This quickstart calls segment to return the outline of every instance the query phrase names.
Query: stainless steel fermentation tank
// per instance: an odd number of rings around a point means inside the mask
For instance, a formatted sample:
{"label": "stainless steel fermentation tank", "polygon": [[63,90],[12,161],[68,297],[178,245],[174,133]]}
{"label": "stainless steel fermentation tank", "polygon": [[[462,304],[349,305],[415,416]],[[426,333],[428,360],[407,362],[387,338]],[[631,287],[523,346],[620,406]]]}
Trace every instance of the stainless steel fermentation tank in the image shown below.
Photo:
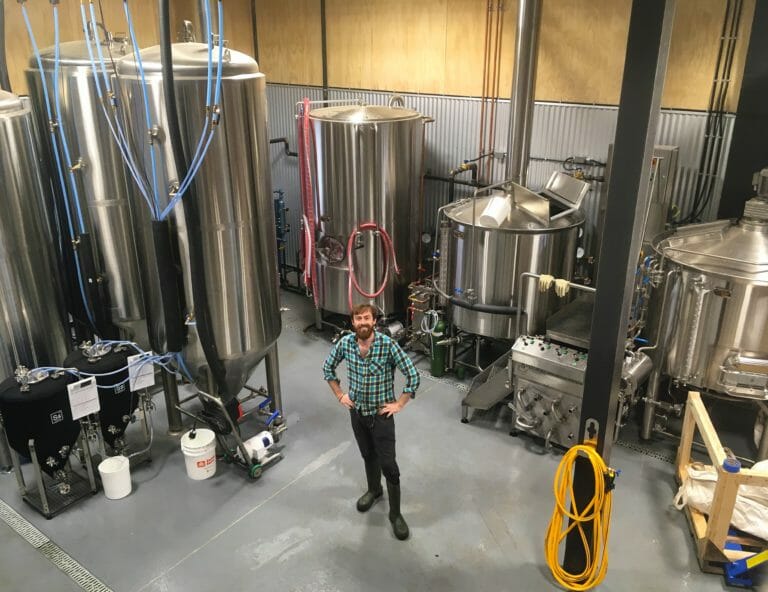
{"label": "stainless steel fermentation tank", "polygon": [[[318,305],[320,309],[344,315],[349,314],[348,289],[350,280],[347,246],[350,235],[362,224],[373,223],[384,229],[391,237],[401,274],[397,277],[393,272],[381,294],[371,301],[353,289],[352,304],[372,301],[387,316],[405,312],[407,285],[416,278],[418,262],[418,242],[422,229],[420,225],[421,185],[423,166],[424,116],[407,108],[364,105],[346,105],[320,108],[310,111],[316,169],[315,214]],[[353,251],[353,269],[361,290],[374,294],[382,282],[387,254],[375,232],[364,231],[356,236]]]}
{"label": "stainless steel fermentation tank", "polygon": [[[118,146],[112,136],[98,97],[87,47],[83,40],[60,44],[59,87],[61,118],[59,124],[66,135],[76,177],[86,231],[90,236],[97,276],[105,284],[108,297],[108,319],[144,347],[148,347],[144,300],[136,246],[135,208],[145,207],[142,200],[133,201],[134,181],[128,178]],[[37,61],[33,55],[26,73],[30,93],[49,153],[52,149],[48,128],[49,124]],[[40,52],[50,97],[54,100],[53,94],[55,46]],[[104,43],[103,52],[119,58],[126,52],[123,42]],[[57,199],[64,200],[55,166],[52,162],[49,168]],[[112,74],[111,62],[107,59],[107,69]],[[67,186],[72,199],[71,185]]]}
{"label": "stainless steel fermentation tank", "polygon": [[[187,337],[184,354],[191,371],[201,378],[208,372],[208,364],[196,330],[196,308],[191,281],[193,270],[190,255],[190,240],[202,241],[204,268],[194,270],[203,275],[215,345],[226,372],[226,386],[221,394],[231,398],[241,390],[252,370],[276,342],[281,330],[274,217],[269,167],[265,78],[252,58],[235,51],[225,50],[222,78],[221,121],[194,183],[200,222],[199,228],[189,228],[183,200],[173,209],[172,222],[177,240],[182,278]],[[182,115],[184,151],[190,160],[203,129],[206,113],[207,45],[198,43],[173,44],[173,63],[178,112]],[[168,129],[163,96],[160,49],[157,45],[141,52],[148,90],[152,123],[161,131],[157,135],[162,208],[169,204],[167,188],[178,181],[170,145],[162,131]],[[145,123],[141,83],[135,58],[129,55],[119,62],[117,68],[130,110],[131,127],[135,138],[147,138],[149,131]],[[162,305],[157,278],[149,268],[147,282],[152,330],[163,342],[165,330],[161,323]],[[141,240],[144,260],[155,260],[150,217],[144,216]],[[148,164],[148,144],[143,143]]]}
{"label": "stainless steel fermentation tank", "polygon": [[0,90],[0,325],[0,380],[11,377],[19,364],[29,367],[61,364],[68,351],[67,321],[61,296],[61,281],[53,244],[52,224],[49,217],[50,199],[49,187],[41,172],[45,167],[39,151],[35,124],[28,100]]}
{"label": "stainless steel fermentation tank", "polygon": [[[516,308],[523,306],[522,332],[532,335],[544,333],[544,321],[562,304],[552,290],[541,293],[534,282],[520,283],[522,273],[529,272],[570,280],[574,269],[579,228],[584,224],[584,216],[578,209],[562,209],[559,214],[550,212],[551,202],[519,185],[511,183],[504,189],[490,190],[488,195],[471,198],[449,205],[443,209],[446,221],[442,235],[448,242],[440,245],[442,259],[449,260],[447,289],[451,304],[453,322],[457,328],[475,335],[512,340],[516,337]],[[485,222],[483,214],[492,203],[509,213],[500,221]]]}
{"label": "stainless steel fermentation tank", "polygon": [[654,247],[660,259],[665,280],[663,301],[655,302],[660,311],[658,344],[655,353],[655,367],[644,422],[644,436],[649,437],[660,375],[665,375],[685,385],[738,397],[768,400],[768,254],[768,168],[755,178],[759,196],[748,201],[741,220],[723,220],[684,227],[661,235],[654,240]]}

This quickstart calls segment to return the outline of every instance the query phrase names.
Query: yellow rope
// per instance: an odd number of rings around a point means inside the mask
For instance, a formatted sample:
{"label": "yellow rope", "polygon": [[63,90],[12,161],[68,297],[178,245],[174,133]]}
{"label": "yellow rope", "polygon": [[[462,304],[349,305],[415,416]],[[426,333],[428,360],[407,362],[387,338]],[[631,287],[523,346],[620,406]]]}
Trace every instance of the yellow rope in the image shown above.
{"label": "yellow rope", "polygon": [[[568,590],[579,591],[590,590],[599,584],[603,579],[607,570],[608,560],[607,544],[609,535],[612,493],[606,490],[606,476],[613,478],[614,472],[605,463],[594,447],[586,445],[578,445],[571,448],[564,456],[557,470],[554,484],[555,506],[547,532],[545,543],[545,554],[547,563],[556,582]],[[577,508],[574,502],[573,481],[573,471],[575,460],[581,452],[591,463],[594,474],[595,493],[584,509]],[[586,567],[582,573],[574,574],[568,572],[559,563],[559,546],[573,529],[577,529],[584,548],[586,559]],[[584,529],[584,523],[593,522],[592,536],[588,539]],[[571,523],[564,528],[569,519]]]}

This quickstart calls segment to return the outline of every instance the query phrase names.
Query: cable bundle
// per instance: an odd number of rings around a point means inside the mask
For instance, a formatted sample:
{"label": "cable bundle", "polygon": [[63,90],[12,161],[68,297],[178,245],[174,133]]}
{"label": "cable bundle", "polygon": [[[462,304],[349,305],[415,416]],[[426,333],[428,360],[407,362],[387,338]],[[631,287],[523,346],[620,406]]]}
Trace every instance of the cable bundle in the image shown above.
{"label": "cable bundle", "polygon": [[[616,473],[608,467],[594,447],[587,445],[576,445],[566,452],[557,469],[554,485],[555,505],[545,540],[545,555],[547,563],[556,582],[568,590],[580,591],[589,590],[600,584],[605,576],[608,564],[608,556],[607,545],[609,536],[613,481]],[[594,475],[595,494],[583,510],[576,507],[573,485],[573,476],[575,461],[579,454],[583,454],[591,463]],[[584,572],[573,574],[565,570],[559,563],[559,546],[574,528],[578,531],[583,546],[586,559]],[[584,526],[592,522],[591,537],[587,537]],[[563,528],[567,518],[571,523]]]}

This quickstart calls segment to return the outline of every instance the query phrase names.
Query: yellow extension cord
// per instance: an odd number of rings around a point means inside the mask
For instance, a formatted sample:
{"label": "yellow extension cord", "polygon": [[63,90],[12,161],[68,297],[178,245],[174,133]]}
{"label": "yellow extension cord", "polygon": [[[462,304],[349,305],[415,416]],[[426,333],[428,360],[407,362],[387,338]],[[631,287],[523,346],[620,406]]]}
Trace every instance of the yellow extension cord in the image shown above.
{"label": "yellow extension cord", "polygon": [[[554,484],[555,506],[547,532],[545,543],[545,554],[547,563],[554,578],[559,584],[568,590],[581,591],[589,590],[601,583],[607,571],[608,559],[607,545],[609,536],[612,492],[606,490],[606,476],[616,476],[612,469],[608,467],[592,445],[577,445],[568,450],[561,461],[556,472]],[[591,464],[594,472],[595,492],[591,500],[584,509],[570,508],[573,502],[573,472],[575,460],[580,453],[587,457]],[[586,566],[583,572],[578,574],[569,573],[559,563],[559,547],[566,537],[574,528],[578,530],[585,551]],[[593,522],[591,541],[587,539],[583,524]],[[569,519],[571,524],[564,528]]]}

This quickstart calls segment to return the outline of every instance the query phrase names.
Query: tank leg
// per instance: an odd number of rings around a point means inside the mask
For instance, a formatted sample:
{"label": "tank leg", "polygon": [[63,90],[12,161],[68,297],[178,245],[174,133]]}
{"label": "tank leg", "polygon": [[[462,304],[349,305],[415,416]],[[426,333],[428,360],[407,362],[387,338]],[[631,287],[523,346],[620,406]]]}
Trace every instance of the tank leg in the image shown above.
{"label": "tank leg", "polygon": [[181,414],[178,408],[179,403],[178,386],[175,376],[167,371],[162,371],[162,379],[165,402],[168,422],[168,435],[175,436],[181,434],[183,428]]}
{"label": "tank leg", "polygon": [[656,411],[656,405],[658,398],[658,390],[661,377],[661,364],[657,364],[654,368],[650,376],[648,384],[648,388],[645,399],[641,431],[640,435],[642,439],[647,440],[651,438]]}
{"label": "tank leg", "polygon": [[[266,355],[265,359],[266,369],[267,388],[270,398],[271,396],[270,411],[273,412],[278,411],[282,416],[283,408],[282,403],[281,388],[279,372],[279,365],[277,344],[275,344]],[[281,422],[283,417],[280,417],[275,422]]]}
{"label": "tank leg", "polygon": [[322,310],[320,308],[316,308],[315,311],[315,328],[320,332],[323,328]]}
{"label": "tank leg", "polygon": [[13,471],[11,452],[5,432],[4,427],[0,421],[0,475],[9,474]]}

